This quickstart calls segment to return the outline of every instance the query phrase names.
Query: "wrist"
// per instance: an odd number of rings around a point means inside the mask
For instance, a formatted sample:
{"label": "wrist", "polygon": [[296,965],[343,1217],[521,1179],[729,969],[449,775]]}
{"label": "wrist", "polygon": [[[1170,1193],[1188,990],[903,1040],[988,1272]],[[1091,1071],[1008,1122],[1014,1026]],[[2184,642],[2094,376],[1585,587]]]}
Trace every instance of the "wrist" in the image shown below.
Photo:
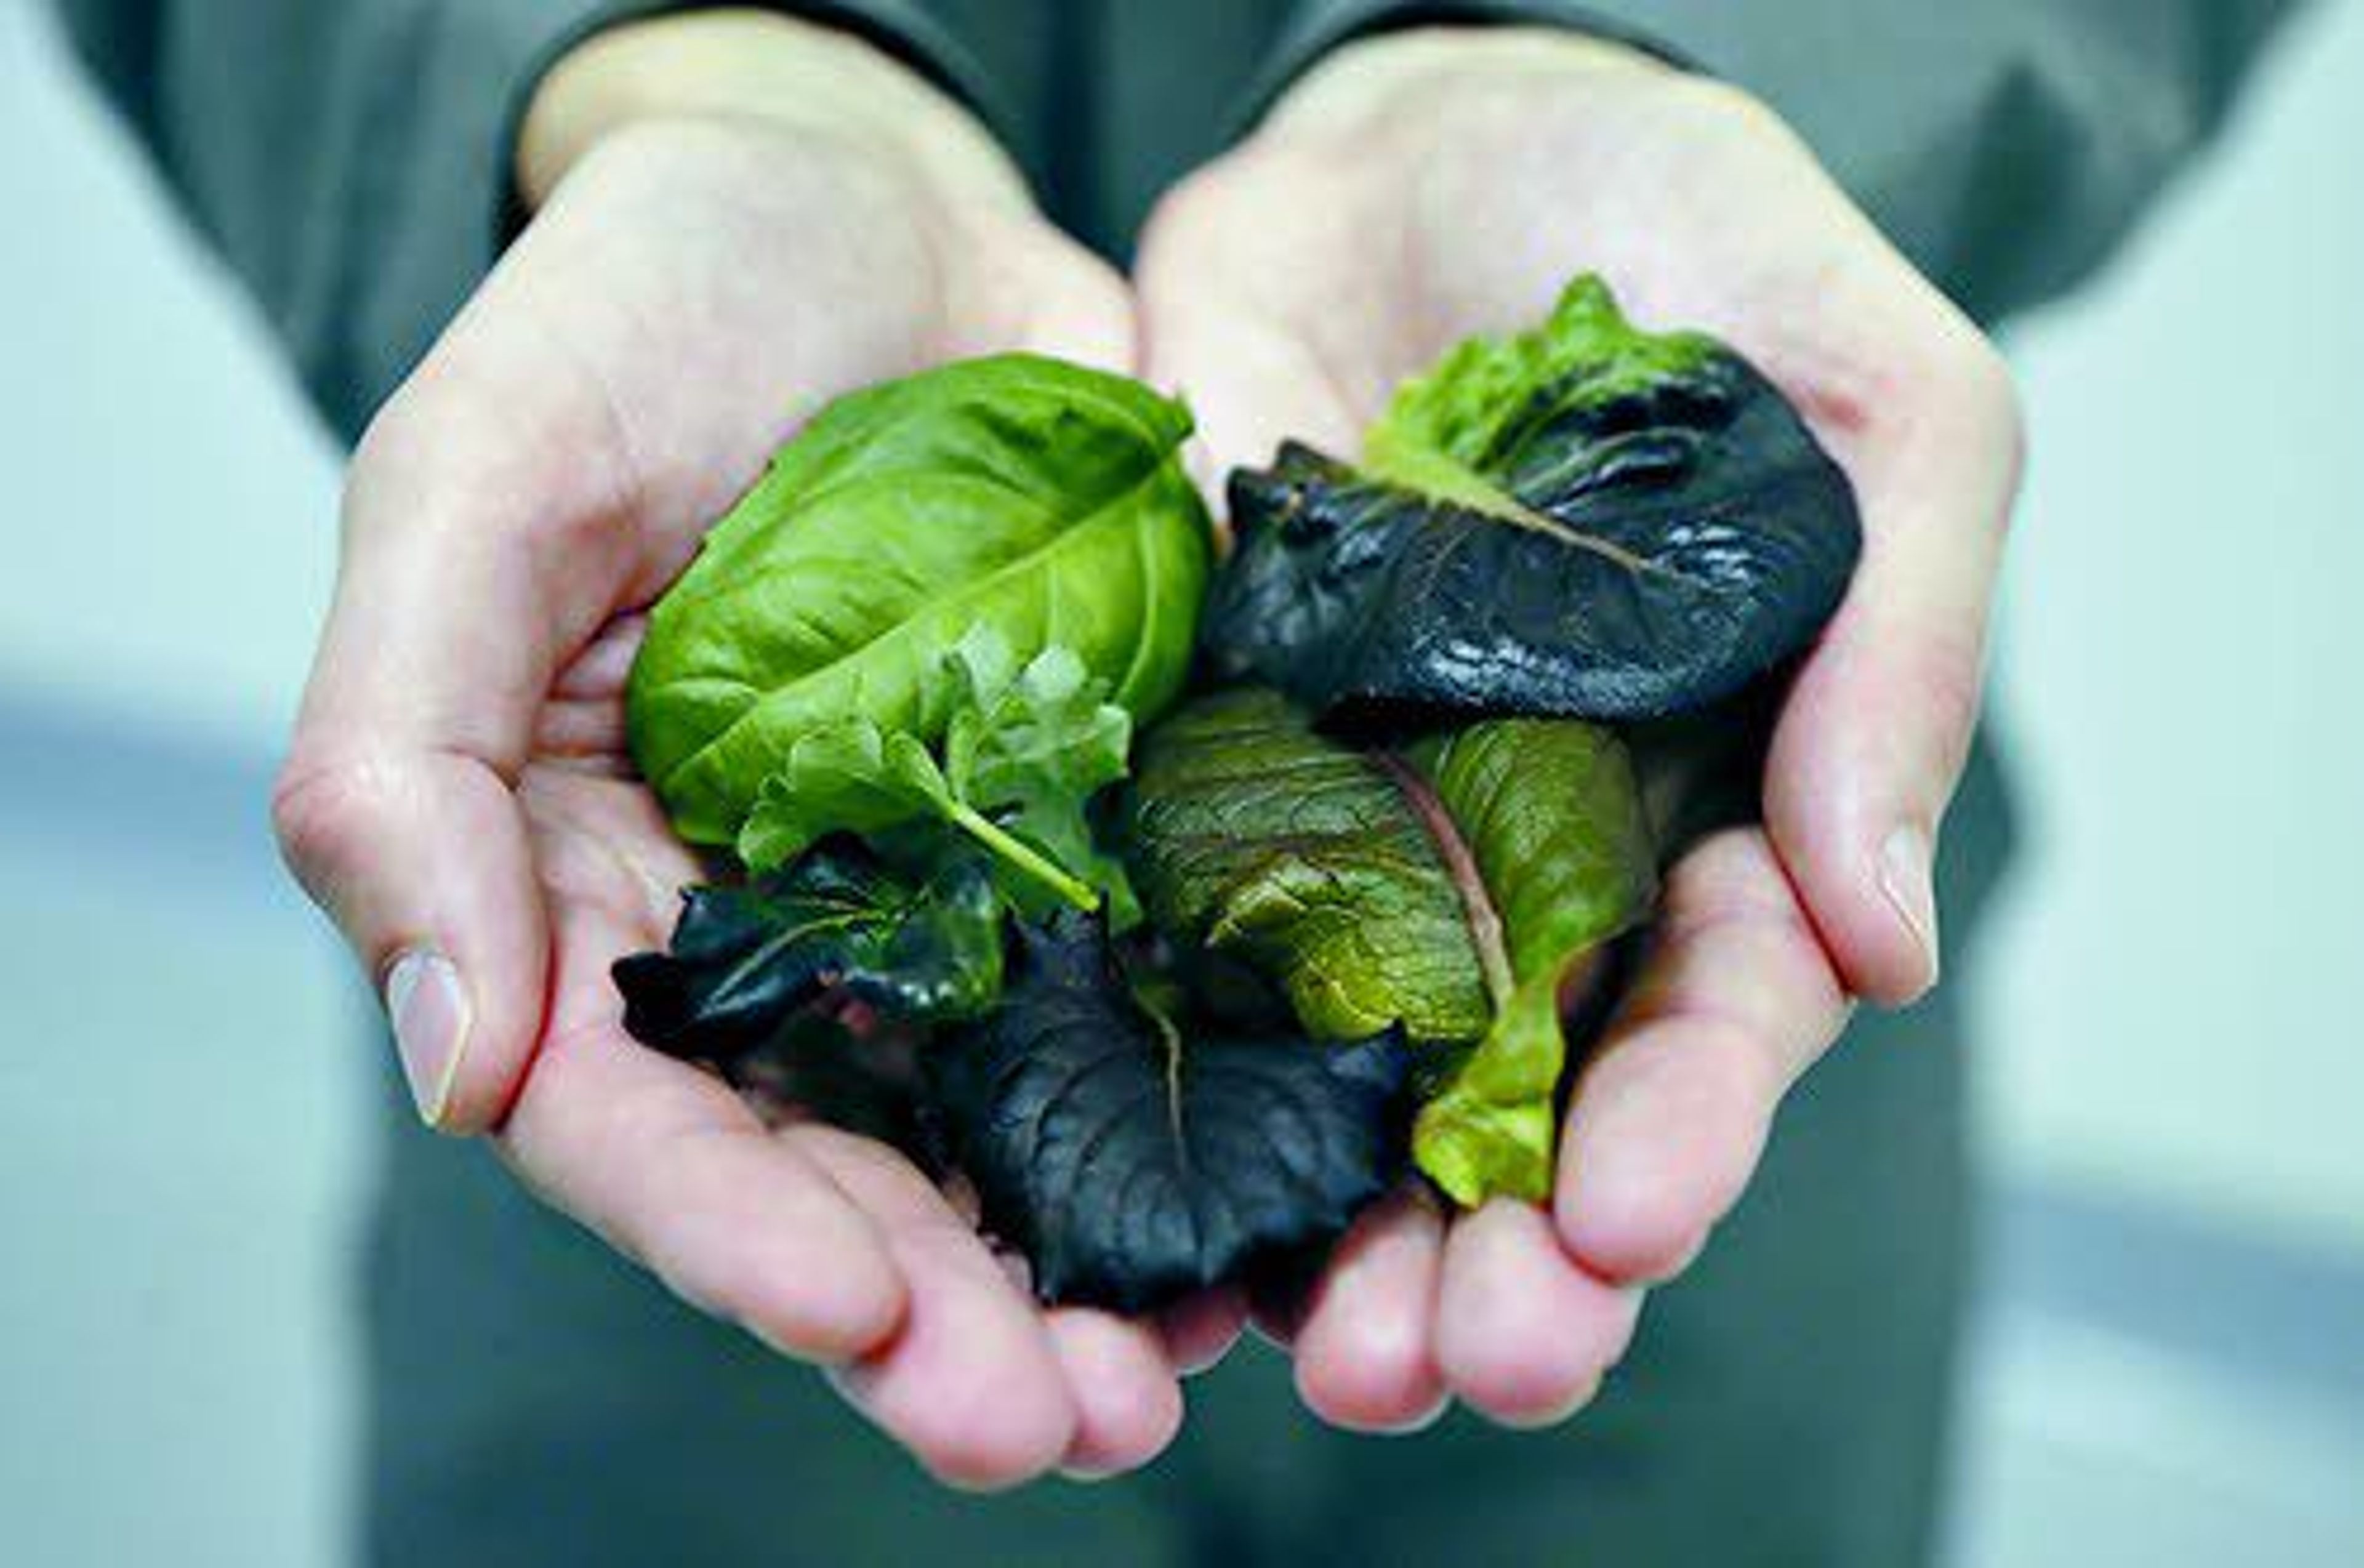
{"label": "wrist", "polygon": [[1417,27],[1349,41],[1322,59],[1277,101],[1258,129],[1259,136],[1325,135],[1344,132],[1383,118],[1409,100],[1444,87],[1485,89],[1488,85],[1679,75],[1667,61],[1634,46],[1569,29],[1532,27]]}
{"label": "wrist", "polygon": [[948,203],[1027,212],[1032,206],[1022,174],[970,111],[871,43],[834,29],[765,11],[712,8],[625,24],[597,33],[557,61],[538,83],[523,118],[515,157],[518,187],[529,207],[537,208],[595,146],[630,127],[663,120],[753,121],[887,159]]}

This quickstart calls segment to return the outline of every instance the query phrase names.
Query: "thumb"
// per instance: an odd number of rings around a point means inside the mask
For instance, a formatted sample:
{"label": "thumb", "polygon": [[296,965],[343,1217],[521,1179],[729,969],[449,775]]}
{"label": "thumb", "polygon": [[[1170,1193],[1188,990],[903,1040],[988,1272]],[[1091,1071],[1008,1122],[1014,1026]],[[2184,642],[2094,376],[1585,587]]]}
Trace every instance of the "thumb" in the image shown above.
{"label": "thumb", "polygon": [[474,453],[463,438],[474,411],[437,408],[446,396],[425,374],[392,404],[357,452],[346,495],[343,548],[337,589],[274,802],[274,821],[291,870],[339,928],[379,988],[421,1118],[440,1130],[482,1131],[503,1118],[541,1030],[548,958],[547,923],[526,821],[515,793],[561,639],[533,555],[550,549],[486,513],[533,493],[511,447]]}
{"label": "thumb", "polygon": [[2021,460],[2018,417],[2007,371],[1974,328],[1949,321],[1912,371],[1912,384],[1890,409],[1864,409],[1856,428],[1823,432],[1857,483],[1864,515],[1865,552],[1845,604],[1796,681],[1776,730],[1766,771],[1765,817],[1773,840],[1837,966],[1855,994],[1888,1006],[1910,1003],[1935,984],[1939,969],[1933,855],[1940,822],[1967,759],[1979,708],[1988,612]]}

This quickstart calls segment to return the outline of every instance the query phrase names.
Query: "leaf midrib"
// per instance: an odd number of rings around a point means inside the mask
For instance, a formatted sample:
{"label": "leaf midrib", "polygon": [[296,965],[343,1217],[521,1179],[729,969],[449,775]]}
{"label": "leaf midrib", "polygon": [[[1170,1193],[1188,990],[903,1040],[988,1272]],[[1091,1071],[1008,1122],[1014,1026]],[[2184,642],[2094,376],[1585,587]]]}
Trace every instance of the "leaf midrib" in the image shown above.
{"label": "leaf midrib", "polygon": [[1373,439],[1362,468],[1373,479],[1551,539],[1565,545],[1598,555],[1624,570],[1637,574],[1667,573],[1667,569],[1605,538],[1578,529],[1531,506],[1473,468],[1435,449],[1399,441]]}
{"label": "leaf midrib", "polygon": [[1427,834],[1461,903],[1465,927],[1470,935],[1492,1011],[1499,1015],[1508,1003],[1518,984],[1509,951],[1505,923],[1480,871],[1474,850],[1444,805],[1433,784],[1401,757],[1386,750],[1367,753],[1372,764],[1390,782]]}

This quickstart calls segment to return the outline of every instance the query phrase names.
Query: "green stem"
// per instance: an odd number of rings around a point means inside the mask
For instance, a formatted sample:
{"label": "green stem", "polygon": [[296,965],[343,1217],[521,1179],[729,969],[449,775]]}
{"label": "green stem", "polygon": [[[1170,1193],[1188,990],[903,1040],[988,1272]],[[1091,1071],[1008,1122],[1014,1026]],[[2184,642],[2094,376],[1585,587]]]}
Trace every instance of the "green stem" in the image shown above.
{"label": "green stem", "polygon": [[1098,909],[1100,896],[1092,885],[1072,875],[1060,866],[965,803],[953,802],[950,809],[953,821],[986,847],[1078,909],[1088,912]]}

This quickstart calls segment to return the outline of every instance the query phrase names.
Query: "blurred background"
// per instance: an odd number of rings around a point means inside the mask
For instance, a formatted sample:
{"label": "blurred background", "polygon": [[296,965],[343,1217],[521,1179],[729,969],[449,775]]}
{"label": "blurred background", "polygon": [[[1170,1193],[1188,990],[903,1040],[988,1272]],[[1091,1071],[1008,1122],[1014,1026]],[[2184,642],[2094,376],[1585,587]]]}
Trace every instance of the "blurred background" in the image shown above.
{"label": "blurred background", "polygon": [[[2005,601],[1995,712],[2021,786],[2029,843],[1973,968],[1986,1254],[1961,1415],[1949,1555],[1953,1568],[2356,1566],[2364,1557],[2364,1035],[2347,984],[2364,967],[2364,740],[2350,685],[2364,671],[2355,584],[2364,581],[2364,217],[2352,162],[2364,143],[2364,3],[2318,5],[2284,36],[2230,135],[2094,288],[2010,335],[2033,427],[2034,462]],[[39,4],[0,4],[0,483],[8,549],[0,597],[0,1559],[40,1568],[147,1562],[307,1568],[341,1560],[358,1408],[348,1268],[375,1132],[359,987],[275,867],[262,803],[330,574],[337,467],[244,307],[179,229],[125,143],[67,73]]]}

